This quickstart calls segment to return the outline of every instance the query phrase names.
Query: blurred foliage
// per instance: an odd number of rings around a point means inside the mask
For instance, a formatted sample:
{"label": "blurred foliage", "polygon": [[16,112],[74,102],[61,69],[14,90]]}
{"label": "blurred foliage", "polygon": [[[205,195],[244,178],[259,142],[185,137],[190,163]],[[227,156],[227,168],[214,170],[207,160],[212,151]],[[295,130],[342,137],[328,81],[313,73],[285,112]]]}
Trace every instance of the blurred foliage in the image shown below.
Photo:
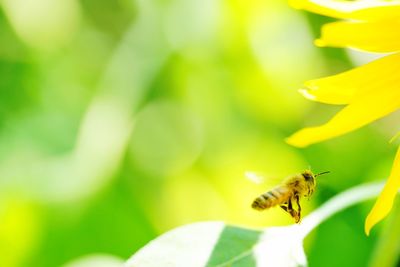
{"label": "blurred foliage", "polygon": [[[306,80],[349,68],[351,64],[346,52],[338,49],[316,49],[312,42],[322,18],[292,10],[282,1],[255,1],[121,0],[117,1],[71,0],[6,0],[1,2],[0,23],[0,168],[0,252],[4,266],[59,266],[78,257],[95,253],[111,254],[126,259],[151,239],[167,230],[186,223],[202,220],[222,220],[237,225],[258,226],[290,224],[292,219],[278,209],[260,213],[250,210],[251,200],[278,179],[311,166],[316,171],[330,170],[331,174],[321,179],[318,190],[312,201],[303,204],[306,213],[343,189],[365,181],[385,178],[382,166],[390,164],[394,150],[386,142],[392,133],[389,125],[370,126],[345,136],[300,151],[284,143],[284,138],[302,126],[323,123],[336,109],[305,101],[295,90]],[[311,266],[324,266],[328,257],[330,266],[365,266],[375,245],[376,237],[364,237],[362,224],[369,208],[367,204],[336,216],[313,233],[306,244]],[[255,185],[243,177],[246,170],[265,174],[268,184]]]}

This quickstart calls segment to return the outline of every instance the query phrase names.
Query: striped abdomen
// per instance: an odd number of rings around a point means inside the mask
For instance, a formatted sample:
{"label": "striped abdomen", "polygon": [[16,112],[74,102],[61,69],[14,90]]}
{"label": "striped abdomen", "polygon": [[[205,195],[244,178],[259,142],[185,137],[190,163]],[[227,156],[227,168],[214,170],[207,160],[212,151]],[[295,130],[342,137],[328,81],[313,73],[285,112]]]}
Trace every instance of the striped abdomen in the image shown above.
{"label": "striped abdomen", "polygon": [[288,188],[281,186],[273,189],[261,195],[254,200],[252,204],[252,208],[262,211],[261,210],[267,209],[276,205],[282,204],[288,201],[291,196],[291,192]]}

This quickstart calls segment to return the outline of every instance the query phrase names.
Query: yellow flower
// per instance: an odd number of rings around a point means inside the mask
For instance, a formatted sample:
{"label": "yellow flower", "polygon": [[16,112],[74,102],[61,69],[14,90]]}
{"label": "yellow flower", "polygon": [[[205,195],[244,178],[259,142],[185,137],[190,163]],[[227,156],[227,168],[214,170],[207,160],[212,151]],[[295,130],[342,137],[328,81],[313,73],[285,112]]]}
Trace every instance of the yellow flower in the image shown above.
{"label": "yellow flower", "polygon": [[[350,132],[387,115],[400,108],[400,30],[400,1],[344,1],[322,0],[292,0],[291,5],[297,8],[332,17],[352,20],[329,23],[323,26],[321,36],[315,43],[319,46],[352,47],[356,49],[373,52],[392,52],[392,54],[352,70],[332,76],[305,82],[305,88],[299,91],[308,99],[328,104],[345,105],[345,107],[328,122],[321,126],[306,128],[295,133],[287,139],[288,143],[298,147],[303,147]],[[366,220],[365,229],[367,236],[373,226],[384,218],[391,210],[395,196],[400,187],[400,148],[395,158],[391,173],[385,186]]]}

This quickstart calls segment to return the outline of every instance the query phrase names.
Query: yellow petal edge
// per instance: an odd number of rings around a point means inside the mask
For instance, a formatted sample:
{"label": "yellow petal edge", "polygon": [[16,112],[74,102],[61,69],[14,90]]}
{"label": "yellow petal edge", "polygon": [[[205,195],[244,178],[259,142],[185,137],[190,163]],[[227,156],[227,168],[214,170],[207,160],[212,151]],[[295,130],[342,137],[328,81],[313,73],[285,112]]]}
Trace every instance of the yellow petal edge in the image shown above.
{"label": "yellow petal edge", "polygon": [[[386,87],[381,83],[398,76],[397,74],[400,67],[400,53],[396,53],[391,55],[383,57],[379,59],[345,72],[341,73],[335,75],[307,81],[304,85],[306,87],[300,90],[300,92],[303,96],[311,100],[324,103],[340,105],[343,104],[349,104],[374,90],[379,91]],[[398,91],[400,88],[396,88]]]}
{"label": "yellow petal edge", "polygon": [[364,95],[345,107],[339,112],[329,121],[323,125],[315,127],[306,128],[302,129],[286,139],[286,142],[297,147],[303,147],[335,137],[339,136],[357,129],[378,119],[383,117],[400,108],[400,76],[398,80],[388,80],[381,83],[383,89],[378,90],[374,90],[368,94]]}
{"label": "yellow petal edge", "polygon": [[316,45],[319,46],[348,47],[365,51],[383,53],[400,51],[400,31],[399,33],[400,23],[398,18],[396,19],[384,20],[372,22],[355,22],[343,21],[325,24],[322,28],[322,31],[320,39],[316,40]]}
{"label": "yellow petal edge", "polygon": [[395,197],[400,187],[400,148],[399,148],[396,155],[392,168],[391,173],[385,186],[366,219],[365,226],[365,234],[369,235],[371,228],[379,222],[386,217],[392,208]]}
{"label": "yellow petal edge", "polygon": [[306,10],[318,14],[336,18],[361,20],[366,21],[372,21],[400,17],[400,1],[382,1],[378,0],[372,1],[348,1],[326,0],[289,0],[289,4],[294,8]]}

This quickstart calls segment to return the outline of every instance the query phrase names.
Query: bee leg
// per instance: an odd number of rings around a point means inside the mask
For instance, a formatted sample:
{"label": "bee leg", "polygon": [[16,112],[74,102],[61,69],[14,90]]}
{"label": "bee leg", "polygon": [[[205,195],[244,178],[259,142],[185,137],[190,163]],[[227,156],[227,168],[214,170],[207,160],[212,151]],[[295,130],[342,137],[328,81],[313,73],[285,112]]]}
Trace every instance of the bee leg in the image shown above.
{"label": "bee leg", "polygon": [[284,211],[288,212],[288,207],[284,205],[280,205],[280,206]]}
{"label": "bee leg", "polygon": [[289,208],[289,207],[284,205],[280,205],[280,206],[283,210],[291,215],[291,217],[295,218],[293,217],[295,217],[295,213],[297,213],[292,209],[294,208]]}
{"label": "bee leg", "polygon": [[308,200],[310,200],[312,193],[313,195],[314,190],[313,189],[309,189],[308,192],[307,196]]}
{"label": "bee leg", "polygon": [[290,214],[293,219],[294,217],[295,222],[298,223],[300,219],[299,213],[295,210],[293,208],[292,204],[292,200],[291,197],[288,201],[288,205],[287,207],[282,205],[281,206],[282,210],[283,209]]}
{"label": "bee leg", "polygon": [[296,223],[299,223],[301,219],[301,208],[299,200],[300,200],[299,195],[296,195],[295,198],[298,209],[297,212],[297,216],[299,216],[295,218]]}

